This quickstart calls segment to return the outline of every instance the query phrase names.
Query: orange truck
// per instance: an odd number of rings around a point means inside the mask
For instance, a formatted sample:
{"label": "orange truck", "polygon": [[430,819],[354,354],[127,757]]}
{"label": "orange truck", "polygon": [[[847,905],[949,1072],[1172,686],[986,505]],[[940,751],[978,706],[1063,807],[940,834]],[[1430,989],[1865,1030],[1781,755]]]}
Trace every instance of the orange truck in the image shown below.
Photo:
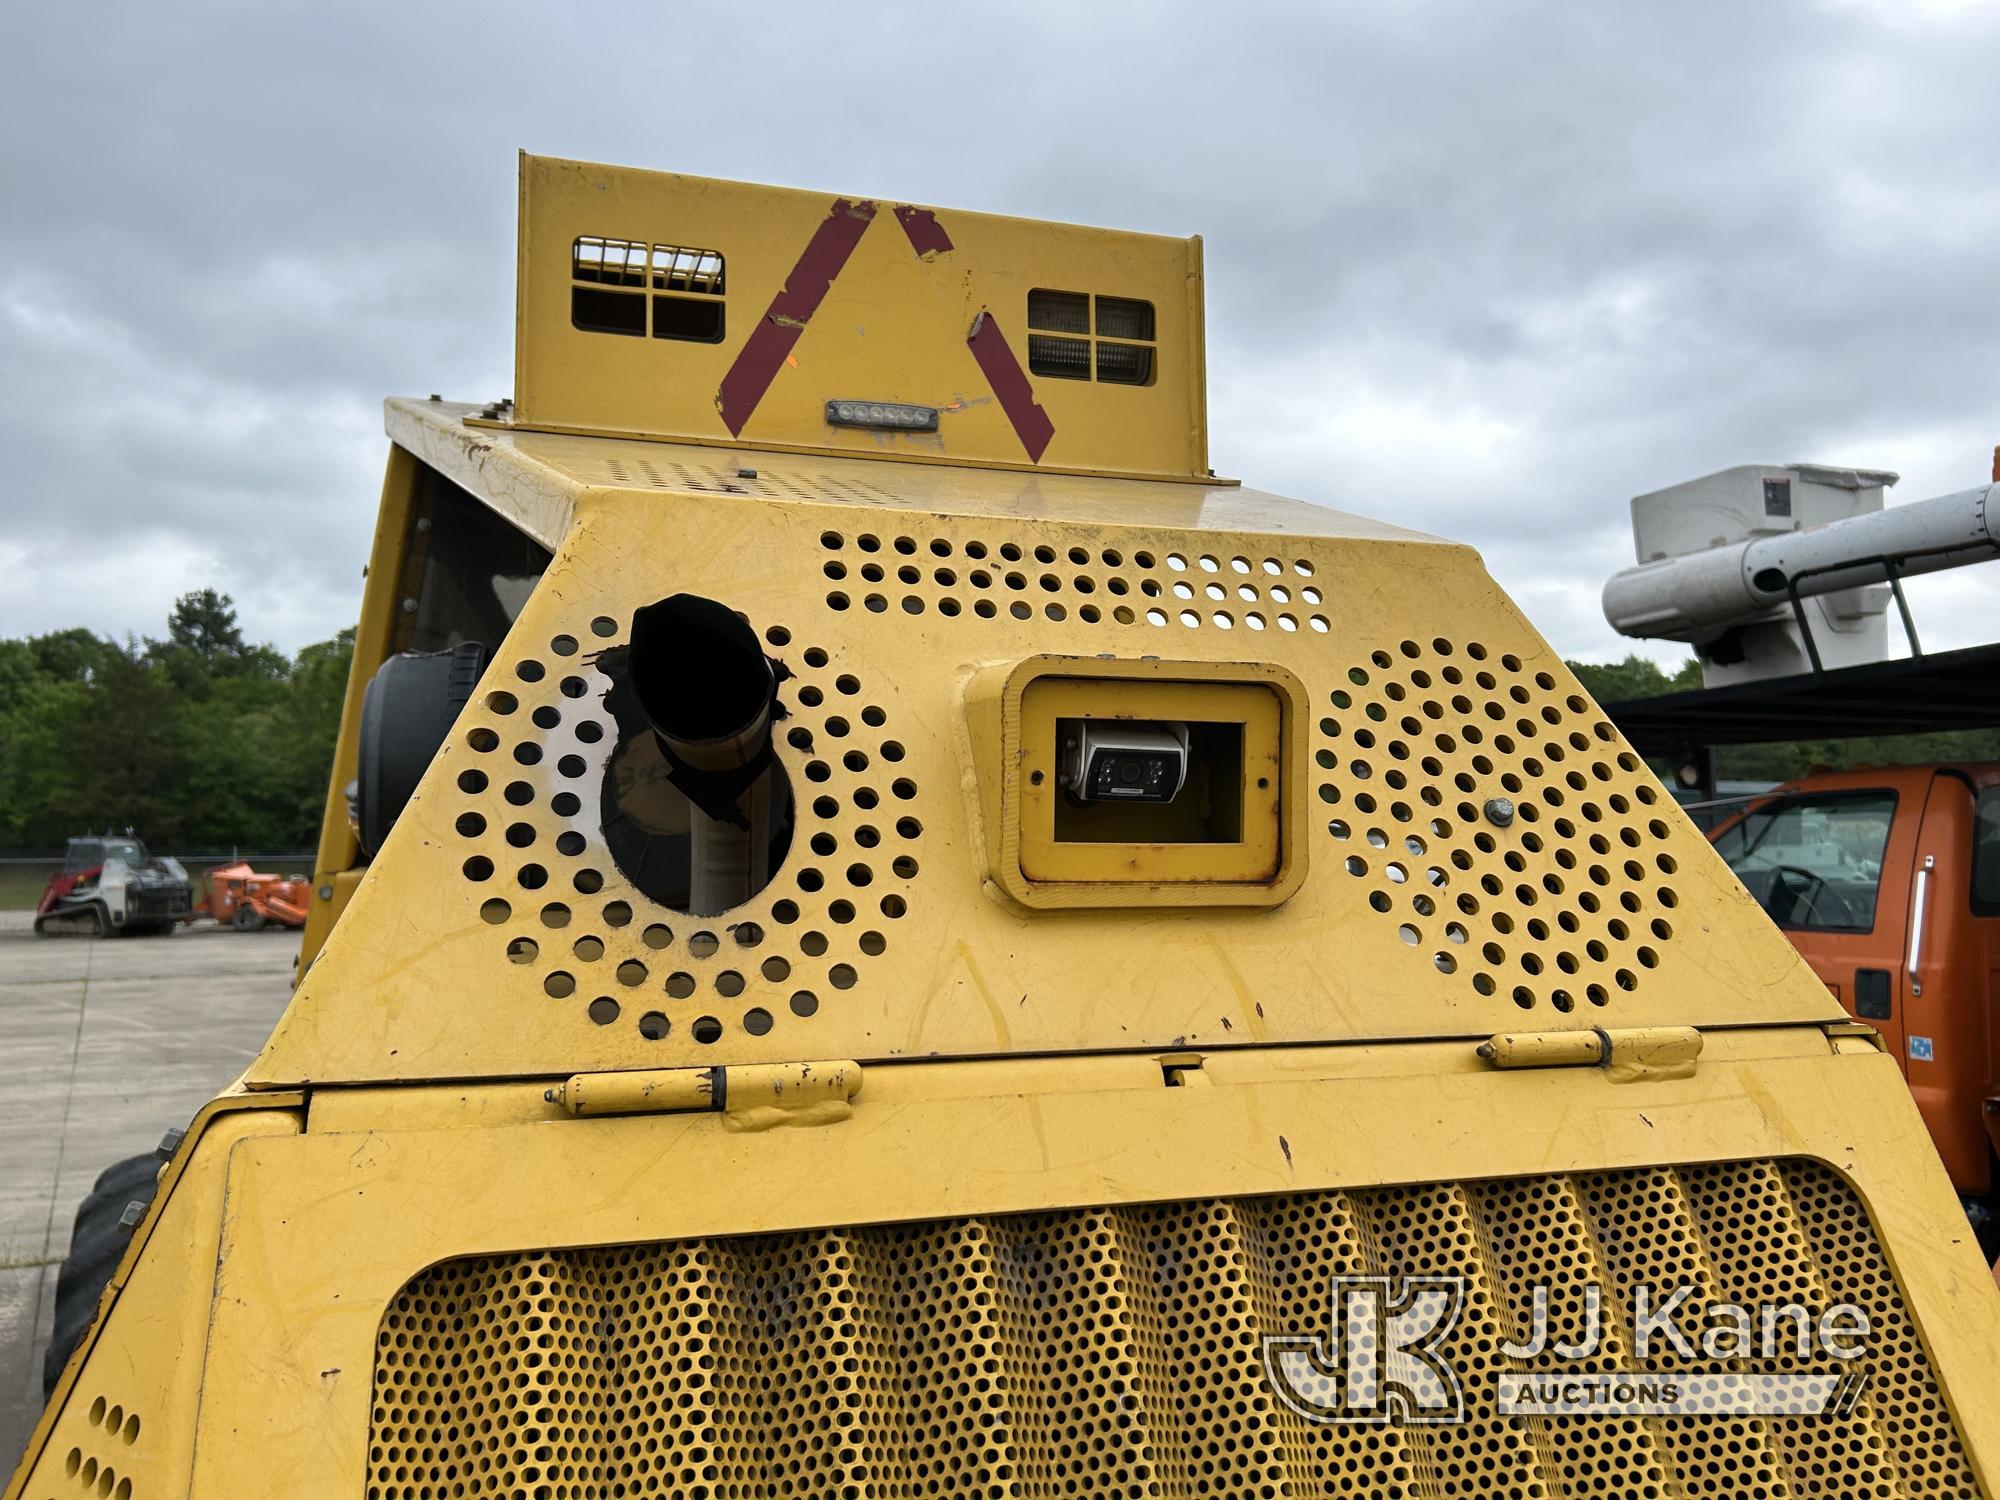
{"label": "orange truck", "polygon": [[1979,1221],[1995,1213],[1996,1151],[2000,1151],[2000,763],[1897,766],[1815,774],[1777,788],[1717,826],[1711,841],[1849,1014],[1879,1030],[1890,1054],[1898,1059],[1948,1172]]}
{"label": "orange truck", "polygon": [[[1908,577],[2000,559],[2000,450],[1995,450],[1991,482],[1912,504],[1886,505],[1893,471],[1813,463],[1740,465],[1631,499],[1635,562],[1606,581],[1604,617],[1622,635],[1685,642],[1702,664],[1703,688],[1606,706],[1640,753],[1673,766],[1672,781],[1715,815],[1714,846],[1848,1012],[1876,1030],[1899,1063],[1951,1177],[1989,1241],[2000,1238],[1996,1142],[2000,1142],[2000,764],[1937,762],[1808,775],[1746,802],[1715,800],[1716,747],[2000,728],[2000,644],[1926,653],[1902,585]],[[1892,601],[1909,655],[1891,659],[1886,625]]]}

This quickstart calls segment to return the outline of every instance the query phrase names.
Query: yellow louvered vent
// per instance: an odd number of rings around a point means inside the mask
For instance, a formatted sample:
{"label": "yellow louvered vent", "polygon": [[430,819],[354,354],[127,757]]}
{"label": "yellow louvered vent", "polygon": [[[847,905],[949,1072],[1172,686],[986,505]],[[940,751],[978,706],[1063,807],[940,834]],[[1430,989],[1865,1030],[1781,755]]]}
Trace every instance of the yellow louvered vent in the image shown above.
{"label": "yellow louvered vent", "polygon": [[[1817,1163],[1783,1161],[1098,1209],[459,1260],[423,1273],[396,1298],[380,1329],[371,1439],[370,1497],[581,1497],[1256,1496],[1968,1496],[1978,1493],[1949,1414],[1862,1205],[1842,1180]],[[1846,1417],[1494,1417],[1495,1380],[1513,1366],[1499,1344],[1524,1333],[1530,1284],[1550,1284],[1559,1325],[1585,1283],[1605,1289],[1605,1369],[1629,1364],[1633,1288],[1693,1282],[1707,1299],[1863,1306],[1873,1328],[1867,1393]],[[1393,1428],[1307,1423],[1276,1399],[1262,1363],[1261,1335],[1324,1331],[1334,1276],[1464,1276],[1467,1306],[1443,1350],[1467,1388],[1467,1422]]]}

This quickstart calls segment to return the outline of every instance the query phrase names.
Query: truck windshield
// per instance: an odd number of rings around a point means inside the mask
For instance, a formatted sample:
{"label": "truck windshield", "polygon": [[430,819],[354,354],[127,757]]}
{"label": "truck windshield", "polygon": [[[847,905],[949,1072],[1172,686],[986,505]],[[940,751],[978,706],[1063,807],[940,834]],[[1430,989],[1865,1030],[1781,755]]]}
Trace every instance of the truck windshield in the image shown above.
{"label": "truck windshield", "polygon": [[1884,852],[1897,800],[1892,790],[1783,797],[1756,807],[1715,837],[1715,847],[1748,890],[1782,928],[1842,932],[1865,932],[1873,929]]}

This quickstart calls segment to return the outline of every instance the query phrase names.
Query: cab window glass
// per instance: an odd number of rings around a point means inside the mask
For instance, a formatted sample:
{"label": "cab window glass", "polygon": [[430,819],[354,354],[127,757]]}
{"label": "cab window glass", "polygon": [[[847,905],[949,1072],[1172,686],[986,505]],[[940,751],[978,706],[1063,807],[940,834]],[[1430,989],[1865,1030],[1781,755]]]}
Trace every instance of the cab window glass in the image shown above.
{"label": "cab window glass", "polygon": [[1980,791],[1975,806],[1973,857],[1973,908],[1978,915],[2000,915],[2000,786]]}
{"label": "cab window glass", "polygon": [[1782,928],[1861,933],[1873,929],[1884,853],[1896,805],[1895,793],[1886,790],[1782,798],[1757,806],[1716,838],[1715,847],[1748,890]]}

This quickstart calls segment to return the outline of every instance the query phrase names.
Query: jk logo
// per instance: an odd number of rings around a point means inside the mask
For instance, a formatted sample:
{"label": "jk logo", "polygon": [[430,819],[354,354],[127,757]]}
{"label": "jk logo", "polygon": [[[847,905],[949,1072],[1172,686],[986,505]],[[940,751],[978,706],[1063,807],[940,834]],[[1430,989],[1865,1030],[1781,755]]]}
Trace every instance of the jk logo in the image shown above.
{"label": "jk logo", "polygon": [[1454,1423],[1464,1420],[1464,1394],[1458,1375],[1439,1348],[1455,1327],[1463,1309],[1464,1283],[1455,1277],[1339,1277],[1333,1278],[1329,1330],[1321,1336],[1269,1335],[1262,1340],[1265,1371],[1281,1401],[1305,1420],[1321,1423],[1414,1424]]}

